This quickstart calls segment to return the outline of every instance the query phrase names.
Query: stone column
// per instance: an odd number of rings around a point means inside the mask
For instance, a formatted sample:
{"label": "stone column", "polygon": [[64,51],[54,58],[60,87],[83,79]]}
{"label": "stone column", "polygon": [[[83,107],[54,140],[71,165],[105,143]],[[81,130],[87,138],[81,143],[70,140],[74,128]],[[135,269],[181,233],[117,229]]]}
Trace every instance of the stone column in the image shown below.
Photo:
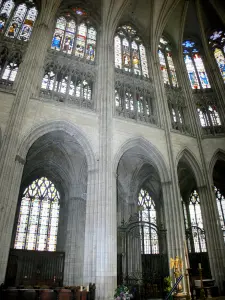
{"label": "stone column", "polygon": [[64,285],[68,285],[72,286],[77,285],[83,285],[83,276],[84,254],[84,250],[85,228],[85,216],[86,202],[84,199],[75,197],[70,199],[69,199],[67,207],[68,207],[67,228],[66,234],[65,253],[64,281]]}
{"label": "stone column", "polygon": [[[113,297],[117,279],[117,225],[116,202],[116,176],[113,172],[112,148],[112,131],[113,119],[112,117],[115,92],[114,85],[114,68],[113,63],[114,59],[113,52],[113,39],[112,28],[114,24],[110,22],[110,18],[115,21],[114,5],[110,5],[108,1],[102,1],[102,26],[99,38],[98,49],[97,53],[98,57],[97,61],[98,73],[96,87],[97,110],[99,111],[99,149],[98,170],[89,170],[88,179],[87,206],[86,217],[85,240],[85,257],[84,284],[91,279],[96,283],[96,298],[100,300]],[[120,10],[122,1],[118,1],[118,6],[115,8]],[[91,194],[92,189],[94,193]]]}
{"label": "stone column", "polygon": [[[166,181],[161,178],[164,211],[165,227],[167,234],[167,242],[168,260],[172,257],[179,256],[184,262],[184,243],[185,237],[184,224],[181,201],[180,198],[180,193],[177,175],[177,167],[175,161],[172,142],[170,128],[171,130],[171,122],[170,113],[168,107],[167,99],[164,85],[162,79],[158,56],[157,52],[156,52],[151,65],[153,72],[153,76],[155,83],[157,99],[162,103],[162,121],[164,122],[166,145],[167,143],[167,149],[170,173],[169,174],[169,180]],[[171,274],[172,278],[173,276],[172,272]],[[185,288],[184,283],[183,286]]]}
{"label": "stone column", "polygon": [[[203,220],[204,227],[206,236],[207,248],[212,276],[216,280],[216,284],[219,288],[221,292],[223,288],[223,281],[225,277],[225,249],[223,237],[219,219],[216,203],[215,195],[209,186],[201,186],[203,187],[198,187],[198,191],[201,203],[201,208]],[[204,265],[203,268],[204,273]]]}
{"label": "stone column", "polygon": [[39,83],[46,54],[48,49],[54,21],[54,17],[61,1],[59,0],[42,0],[40,6],[40,10],[27,50],[20,68],[18,76],[20,76],[17,82],[15,99],[12,105],[8,122],[5,133],[3,138],[0,156],[0,168],[1,172],[0,177],[1,202],[0,203],[1,208],[0,223],[1,232],[0,235],[0,276],[1,282],[4,280],[8,254],[13,224],[13,220],[15,213],[16,207],[15,203],[17,200],[20,183],[20,181],[15,181],[15,175],[19,170],[21,173],[16,179],[20,178],[21,181],[22,168],[17,168],[16,156],[19,143],[19,138],[22,126],[23,118],[26,110],[27,104],[29,100],[38,88],[37,85],[37,81]]}

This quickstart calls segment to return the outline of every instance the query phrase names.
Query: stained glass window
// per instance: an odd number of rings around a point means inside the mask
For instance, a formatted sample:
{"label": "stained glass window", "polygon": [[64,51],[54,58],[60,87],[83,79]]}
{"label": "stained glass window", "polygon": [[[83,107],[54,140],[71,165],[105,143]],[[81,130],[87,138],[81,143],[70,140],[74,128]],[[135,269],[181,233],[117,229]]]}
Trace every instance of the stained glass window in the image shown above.
{"label": "stained glass window", "polygon": [[128,72],[135,74],[139,76],[141,75],[148,78],[149,76],[146,52],[145,48],[139,36],[137,36],[137,32],[129,25],[125,25],[118,28],[116,35],[114,39],[114,49],[115,63],[115,67],[119,69],[123,69]]}
{"label": "stained glass window", "polygon": [[45,177],[43,177],[34,181],[24,190],[22,198],[17,226],[16,237],[14,247],[16,249],[20,249],[44,251],[56,251],[57,238],[60,206],[59,205],[60,196],[54,184]]}
{"label": "stained glass window", "polygon": [[210,46],[211,46],[214,53],[214,56],[218,65],[220,71],[224,82],[225,84],[225,34],[221,29],[220,31],[216,31],[210,36],[209,41]]}
{"label": "stained glass window", "polygon": [[158,54],[159,55],[160,67],[160,68],[162,72],[163,78],[164,83],[167,84],[177,87],[179,85],[178,84],[175,67],[173,62],[172,53],[170,46],[168,41],[163,38],[160,39]]}
{"label": "stained glass window", "polygon": [[10,0],[9,0],[5,2],[4,2],[1,7],[0,12],[0,32],[4,32],[6,22],[10,16],[13,9],[15,5],[14,1]]}
{"label": "stained glass window", "polygon": [[214,187],[214,189],[216,197],[217,206],[219,214],[220,224],[221,224],[221,228],[223,232],[224,242],[225,240],[225,198],[217,187]]}
{"label": "stained glass window", "polygon": [[194,42],[187,40],[183,42],[183,48],[184,60],[187,70],[192,89],[198,89],[203,88],[201,89],[209,88],[211,87],[201,56]]}
{"label": "stained glass window", "polygon": [[[29,7],[24,3],[19,3],[15,5],[14,1],[8,0],[10,1],[6,1],[1,5],[0,3],[0,32],[4,32],[7,37],[13,38],[17,38],[25,41],[29,40],[35,21],[37,17],[38,12],[34,5],[33,1],[29,1]],[[7,23],[7,29],[6,25]]]}
{"label": "stained glass window", "polygon": [[187,230],[189,237],[188,243],[189,251],[192,252],[196,253],[203,252],[207,252],[205,233],[204,231],[201,211],[200,200],[199,196],[196,190],[194,190],[191,194],[190,196],[188,205],[184,204],[183,202],[184,210],[185,223],[187,227],[188,226]]}
{"label": "stained glass window", "polygon": [[140,228],[141,246],[141,250],[142,254],[158,254],[159,252],[159,245],[158,236],[156,228],[157,223],[156,220],[156,213],[155,204],[153,200],[147,191],[141,188],[138,198],[139,222],[143,222]]}
{"label": "stained glass window", "polygon": [[[96,45],[97,33],[94,27],[88,24],[84,23],[78,23],[74,15],[73,19],[69,14],[70,20],[63,17],[58,18],[56,24],[55,30],[52,41],[51,48],[52,49],[57,51],[61,51],[65,53],[74,55],[91,61],[95,61],[96,49]],[[73,11],[80,16],[86,16],[86,13],[80,9],[74,9]]]}

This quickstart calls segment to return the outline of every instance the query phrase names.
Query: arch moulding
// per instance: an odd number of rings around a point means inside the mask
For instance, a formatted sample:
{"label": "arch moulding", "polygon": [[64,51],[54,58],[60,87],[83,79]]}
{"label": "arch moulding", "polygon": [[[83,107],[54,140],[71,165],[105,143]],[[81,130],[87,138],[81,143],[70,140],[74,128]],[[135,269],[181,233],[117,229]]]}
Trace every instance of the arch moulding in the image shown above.
{"label": "arch moulding", "polygon": [[213,172],[215,165],[218,160],[222,160],[225,161],[225,151],[222,149],[218,148],[213,155],[209,164],[209,170],[210,178],[213,178]]}
{"label": "arch moulding", "polygon": [[193,171],[198,188],[199,187],[205,186],[205,181],[203,177],[203,174],[200,167],[196,157],[195,156],[191,150],[186,147],[185,149],[181,150],[178,154],[176,158],[176,170],[178,167],[178,165],[181,160],[182,160],[187,163],[187,166],[190,167],[191,171]]}
{"label": "arch moulding", "polygon": [[48,133],[56,131],[61,131],[71,136],[74,140],[74,142],[78,142],[81,146],[84,152],[86,157],[89,170],[94,169],[96,161],[94,151],[93,153],[93,148],[85,133],[77,126],[67,121],[63,121],[59,120],[60,121],[44,122],[32,128],[22,137],[20,145],[18,149],[18,156],[25,160],[28,152],[30,148],[37,139],[43,136]]}
{"label": "arch moulding", "polygon": [[170,176],[169,169],[161,153],[153,144],[142,137],[137,137],[139,138],[132,138],[126,141],[119,149],[115,155],[113,161],[113,171],[116,175],[117,173],[117,168],[119,164],[120,160],[125,153],[135,147],[139,148],[139,152],[137,152],[137,155],[142,154],[145,161],[147,163],[151,164],[155,169],[158,172],[161,182],[170,182],[171,180]]}

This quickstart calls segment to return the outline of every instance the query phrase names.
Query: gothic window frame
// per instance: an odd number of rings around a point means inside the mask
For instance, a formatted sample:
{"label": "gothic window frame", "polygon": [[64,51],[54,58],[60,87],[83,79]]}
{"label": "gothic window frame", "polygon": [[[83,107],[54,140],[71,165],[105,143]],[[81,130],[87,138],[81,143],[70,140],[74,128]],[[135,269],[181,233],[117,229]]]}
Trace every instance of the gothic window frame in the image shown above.
{"label": "gothic window frame", "polygon": [[[211,88],[211,86],[205,66],[204,59],[203,55],[201,53],[201,49],[193,39],[185,39],[182,44],[183,48],[183,52],[184,60],[189,80],[192,89],[195,90],[206,90]],[[192,68],[193,70],[194,77],[193,78],[195,82],[192,82],[188,68]],[[201,78],[200,75],[204,75]],[[200,68],[202,68],[201,72]],[[205,83],[208,82],[208,84]],[[204,86],[203,84],[204,81]]]}
{"label": "gothic window frame", "polygon": [[[217,66],[219,70],[224,83],[225,83],[225,31],[219,29],[217,30],[212,31],[209,37],[209,43],[210,47],[212,50],[214,59],[215,59]],[[224,64],[220,63],[223,59],[223,63]],[[216,54],[217,52],[218,56]]]}
{"label": "gothic window frame", "polygon": [[207,246],[204,228],[203,223],[201,208],[201,204],[199,195],[196,189],[194,189],[191,193],[188,202],[182,201],[184,218],[188,248],[189,252],[192,253],[196,253],[207,252]]}
{"label": "gothic window frame", "polygon": [[[2,14],[2,10],[7,2],[8,1],[4,1],[0,6],[0,32],[8,38],[21,40],[25,42],[29,40],[35,23],[38,15],[38,11],[35,4],[32,0],[24,0],[23,2],[19,3],[14,3],[17,1],[9,0],[11,2],[12,6],[12,7],[7,16],[6,13]],[[20,19],[16,15],[18,9],[24,7],[23,14]]]}
{"label": "gothic window frame", "polygon": [[[160,40],[158,48],[158,53],[160,65],[160,68],[162,72],[164,84],[167,84],[171,86],[171,87],[175,87],[175,88],[179,86],[178,82],[176,69],[174,63],[171,43],[164,37],[161,37]],[[164,67],[162,63],[164,59],[165,65]],[[171,61],[169,61],[168,57],[172,58],[171,59]],[[165,73],[166,77],[164,75]],[[167,76],[168,80],[166,78]]]}
{"label": "gothic window frame", "polygon": [[[57,18],[55,23],[53,36],[50,48],[53,51],[65,54],[70,56],[79,58],[90,63],[95,63],[96,59],[97,47],[97,39],[98,33],[96,27],[91,20],[88,14],[84,9],[78,8],[73,8],[68,11],[64,12],[64,14],[60,14]],[[86,28],[86,31],[84,35],[81,35],[80,29],[83,24]],[[64,19],[64,25],[61,23],[57,28],[58,21]],[[84,49],[79,54],[78,47],[79,45],[79,49]],[[68,25],[74,23],[74,28]]]}
{"label": "gothic window frame", "polygon": [[150,195],[150,193],[145,188],[141,188],[138,194],[138,211],[140,227],[141,252],[143,254],[159,254],[159,236],[157,230],[157,213],[156,206],[155,202]]}
{"label": "gothic window frame", "polygon": [[43,77],[41,87],[41,91],[45,94],[49,94],[52,99],[55,95],[59,95],[59,97],[63,97],[66,102],[69,99],[77,99],[81,102],[85,102],[90,103],[92,102],[93,94],[93,82],[90,78],[86,78],[82,74],[78,75],[79,74],[73,74],[73,71],[69,69],[60,69],[58,65],[50,64],[46,69]]}
{"label": "gothic window frame", "polygon": [[221,226],[221,228],[223,235],[224,241],[225,243],[225,198],[224,196],[216,186],[214,186],[214,190],[216,198],[217,208],[219,215],[220,222]]}
{"label": "gothic window frame", "polygon": [[18,51],[9,53],[7,48],[2,49],[6,51],[6,52],[3,59],[3,64],[2,62],[0,73],[1,83],[5,85],[12,85],[16,78],[20,64],[22,61],[22,53]]}
{"label": "gothic window frame", "polygon": [[[125,24],[118,27],[115,34],[114,39],[114,65],[117,70],[122,70],[129,74],[149,79],[149,67],[147,55],[146,51],[146,47],[142,39],[133,25],[129,24]],[[118,40],[118,43],[115,41]]]}
{"label": "gothic window frame", "polygon": [[16,234],[14,242],[14,248],[16,249],[38,251],[56,251],[59,221],[60,207],[60,194],[53,182],[46,177],[42,176],[37,178],[30,183],[23,191],[19,210],[19,214],[16,226]]}

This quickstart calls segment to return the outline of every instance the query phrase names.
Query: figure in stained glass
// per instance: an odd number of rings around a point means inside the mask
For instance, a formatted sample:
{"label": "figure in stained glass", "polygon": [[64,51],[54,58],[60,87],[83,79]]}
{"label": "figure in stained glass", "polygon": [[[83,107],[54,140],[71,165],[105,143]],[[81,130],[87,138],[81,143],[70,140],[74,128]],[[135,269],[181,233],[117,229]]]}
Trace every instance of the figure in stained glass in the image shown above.
{"label": "figure in stained glass", "polygon": [[203,89],[211,87],[208,78],[204,65],[203,61],[199,52],[194,42],[188,41],[183,42],[183,47],[184,59],[188,73],[190,82],[193,89],[198,89],[203,88]]}
{"label": "figure in stained glass", "polygon": [[3,32],[5,27],[5,24],[11,13],[13,9],[15,4],[14,3],[12,0],[9,0],[5,2],[2,7],[0,13],[0,32]]}
{"label": "figure in stained glass", "polygon": [[160,67],[163,76],[163,80],[165,84],[168,84],[173,86],[177,88],[178,84],[175,67],[173,62],[172,55],[169,45],[169,42],[167,41],[163,38],[160,39],[158,54],[159,55]]}
{"label": "figure in stained glass", "polygon": [[136,36],[136,31],[130,26],[125,25],[118,28],[117,33],[114,39],[115,66],[116,68],[131,72],[137,75],[142,75],[146,77],[149,77],[148,71],[148,67],[145,48],[141,41],[140,37]]}
{"label": "figure in stained glass", "polygon": [[51,48],[59,51],[61,47],[61,44],[63,36],[63,32],[61,30],[57,30],[57,28],[53,37],[52,44]]}

